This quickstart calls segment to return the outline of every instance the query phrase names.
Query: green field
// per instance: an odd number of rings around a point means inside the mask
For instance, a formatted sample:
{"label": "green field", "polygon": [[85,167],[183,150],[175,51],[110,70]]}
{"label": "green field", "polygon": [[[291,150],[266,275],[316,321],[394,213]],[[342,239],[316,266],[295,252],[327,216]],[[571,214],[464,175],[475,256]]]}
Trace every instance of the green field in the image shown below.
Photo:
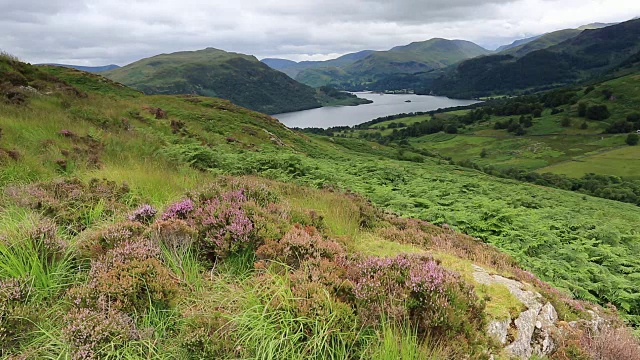
{"label": "green field", "polygon": [[563,174],[574,177],[580,177],[585,174],[589,173],[606,174],[618,176],[633,179],[640,179],[640,147],[634,146],[604,152],[590,156],[586,156],[569,161],[539,169],[539,172],[550,172],[559,174]]}

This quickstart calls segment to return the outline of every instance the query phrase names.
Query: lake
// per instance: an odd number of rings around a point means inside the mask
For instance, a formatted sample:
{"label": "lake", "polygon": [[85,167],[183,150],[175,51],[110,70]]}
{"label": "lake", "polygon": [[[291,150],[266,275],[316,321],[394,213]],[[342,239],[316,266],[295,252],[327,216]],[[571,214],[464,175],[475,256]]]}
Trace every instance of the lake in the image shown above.
{"label": "lake", "polygon": [[443,108],[470,105],[478,102],[473,100],[457,100],[444,97],[408,94],[383,94],[367,92],[355,92],[356,96],[374,101],[373,103],[356,106],[348,106],[326,107],[295,112],[271,115],[290,128],[296,127],[301,128],[312,127],[325,128],[337,126],[351,126],[363,123],[379,117],[404,113],[435,110]]}

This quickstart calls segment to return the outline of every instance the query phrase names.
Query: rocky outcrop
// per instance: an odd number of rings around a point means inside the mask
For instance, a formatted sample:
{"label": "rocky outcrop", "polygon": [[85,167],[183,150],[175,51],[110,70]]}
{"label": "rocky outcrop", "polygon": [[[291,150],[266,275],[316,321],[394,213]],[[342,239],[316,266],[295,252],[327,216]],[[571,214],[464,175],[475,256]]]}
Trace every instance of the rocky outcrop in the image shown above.
{"label": "rocky outcrop", "polygon": [[[527,310],[521,312],[517,318],[492,321],[487,328],[489,335],[505,346],[505,351],[512,356],[528,360],[532,355],[543,356],[551,354],[556,348],[552,336],[557,330],[558,316],[555,309],[550,303],[545,301],[539,293],[528,289],[527,284],[497,275],[489,274],[485,269],[474,265],[474,278],[477,283],[490,286],[497,284],[504,285],[510,293],[526,306]],[[508,335],[510,329],[516,333],[510,340]]]}

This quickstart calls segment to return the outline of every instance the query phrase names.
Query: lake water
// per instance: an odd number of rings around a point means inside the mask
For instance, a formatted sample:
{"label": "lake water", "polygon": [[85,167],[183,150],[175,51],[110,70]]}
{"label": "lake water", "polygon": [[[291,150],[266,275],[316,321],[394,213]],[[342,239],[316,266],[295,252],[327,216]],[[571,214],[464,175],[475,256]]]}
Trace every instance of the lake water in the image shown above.
{"label": "lake water", "polygon": [[356,92],[357,96],[374,101],[374,103],[355,106],[326,107],[289,113],[277,114],[272,116],[290,128],[296,127],[301,128],[312,127],[325,128],[337,126],[351,126],[363,123],[380,117],[404,113],[435,110],[443,108],[470,105],[478,102],[473,100],[456,100],[443,97],[408,94],[382,94],[366,92]]}

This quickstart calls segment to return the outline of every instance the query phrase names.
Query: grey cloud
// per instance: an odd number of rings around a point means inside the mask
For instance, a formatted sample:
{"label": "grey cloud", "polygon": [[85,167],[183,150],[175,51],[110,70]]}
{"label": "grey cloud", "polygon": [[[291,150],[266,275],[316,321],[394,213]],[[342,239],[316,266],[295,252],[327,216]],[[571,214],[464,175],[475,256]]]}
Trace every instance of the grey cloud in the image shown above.
{"label": "grey cloud", "polygon": [[[640,4],[633,0],[610,0],[619,6],[608,6],[604,0],[353,0],[304,1],[300,0],[239,0],[235,1],[167,0],[44,0],[0,1],[0,48],[31,62],[70,62],[89,65],[113,63],[123,64],[160,53],[198,49],[211,46],[227,50],[265,56],[317,57],[323,54],[338,54],[366,49],[382,50],[413,41],[425,40],[433,37],[460,38],[494,46],[511,41],[523,34],[532,34],[593,21],[626,20],[635,11],[640,14]],[[554,9],[545,13],[540,9]],[[614,10],[621,7],[627,11]]]}

